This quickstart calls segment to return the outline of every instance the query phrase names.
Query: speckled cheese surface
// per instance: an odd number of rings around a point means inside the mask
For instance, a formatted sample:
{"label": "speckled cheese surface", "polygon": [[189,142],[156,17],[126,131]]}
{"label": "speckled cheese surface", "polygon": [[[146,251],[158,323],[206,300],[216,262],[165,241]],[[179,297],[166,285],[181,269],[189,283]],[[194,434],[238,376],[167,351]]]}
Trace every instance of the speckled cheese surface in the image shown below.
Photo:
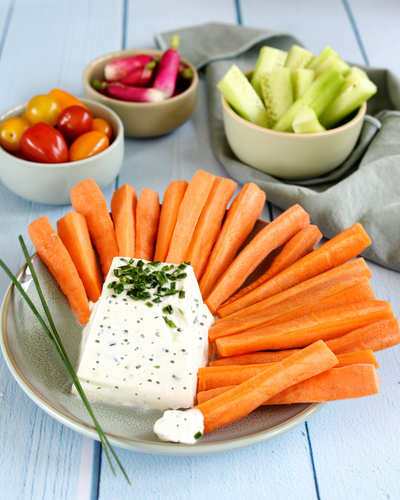
{"label": "speckled cheese surface", "polygon": [[[90,320],[83,332],[81,356],[77,373],[87,398],[109,403],[135,406],[147,409],[172,409],[192,407],[195,400],[198,368],[206,366],[208,359],[208,331],[214,320],[207,307],[203,302],[196,278],[190,265],[181,270],[175,265],[161,264],[152,267],[148,262],[116,257],[113,261],[110,271],[104,284],[102,294],[98,302],[94,305]],[[121,293],[117,293],[108,284],[118,282],[114,271],[128,263],[154,273],[160,272],[172,277],[164,286],[145,289],[151,295],[145,300],[135,300],[127,294],[132,285],[125,284]],[[171,295],[165,293],[173,289],[179,291]],[[186,276],[179,279],[173,276]]]}

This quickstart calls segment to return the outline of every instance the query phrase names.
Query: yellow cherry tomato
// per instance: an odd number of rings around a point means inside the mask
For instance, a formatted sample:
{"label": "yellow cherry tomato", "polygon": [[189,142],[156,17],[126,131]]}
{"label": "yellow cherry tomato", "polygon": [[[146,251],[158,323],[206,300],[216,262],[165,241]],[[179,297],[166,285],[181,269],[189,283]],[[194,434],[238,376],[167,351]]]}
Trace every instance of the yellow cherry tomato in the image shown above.
{"label": "yellow cherry tomato", "polygon": [[111,140],[113,136],[113,131],[111,125],[105,120],[101,118],[94,118],[92,124],[91,130],[95,130],[104,133]]}
{"label": "yellow cherry tomato", "polygon": [[69,161],[76,161],[91,157],[101,152],[106,149],[109,145],[109,140],[107,136],[103,133],[98,131],[90,131],[78,137],[72,144],[69,150]]}
{"label": "yellow cherry tomato", "polygon": [[15,152],[20,151],[20,139],[24,131],[31,126],[29,122],[25,119],[20,117],[11,117],[2,122],[0,126],[0,143],[3,148],[10,152]]}
{"label": "yellow cherry tomato", "polygon": [[54,97],[47,95],[38,95],[31,99],[28,104],[26,110],[26,115],[29,121],[32,125],[40,122],[44,122],[54,127],[57,123],[58,117],[61,112],[61,108],[59,103]]}

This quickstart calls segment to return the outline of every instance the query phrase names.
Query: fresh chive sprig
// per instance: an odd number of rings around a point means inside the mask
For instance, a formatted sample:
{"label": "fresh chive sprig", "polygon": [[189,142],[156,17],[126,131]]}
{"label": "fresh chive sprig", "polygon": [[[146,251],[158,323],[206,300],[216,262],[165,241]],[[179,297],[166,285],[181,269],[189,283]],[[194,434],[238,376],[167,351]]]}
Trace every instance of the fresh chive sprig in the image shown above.
{"label": "fresh chive sprig", "polygon": [[6,273],[22,296],[49,338],[67,371],[94,423],[111,469],[114,475],[116,474],[109,452],[110,450],[130,486],[131,484],[129,478],[112,446],[97,420],[89,403],[74,369],[71,363],[60,338],[43,294],[33,265],[22,236],[18,236],[28,266],[44,310],[52,331],[51,332],[44,320],[27,294],[5,263],[0,258],[0,266]]}

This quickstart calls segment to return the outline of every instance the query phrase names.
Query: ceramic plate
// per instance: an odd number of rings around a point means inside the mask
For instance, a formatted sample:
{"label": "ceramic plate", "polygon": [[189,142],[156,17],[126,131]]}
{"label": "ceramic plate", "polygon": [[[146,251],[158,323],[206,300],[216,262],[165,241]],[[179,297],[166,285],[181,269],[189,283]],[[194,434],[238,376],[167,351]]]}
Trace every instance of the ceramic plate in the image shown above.
{"label": "ceramic plate", "polygon": [[[1,345],[5,359],[15,379],[30,398],[40,407],[54,418],[71,428],[93,439],[98,439],[97,433],[81,400],[71,394],[71,381],[50,341],[21,296],[11,284],[3,301],[1,313]],[[205,435],[194,445],[183,445],[160,442],[152,430],[155,421],[162,416],[162,412],[157,410],[142,410],[135,408],[93,402],[92,406],[96,416],[113,445],[133,450],[158,454],[181,455],[194,455],[223,452],[249,446],[271,439],[289,431],[315,414],[323,407],[325,403],[285,405],[270,407],[261,407],[243,419]],[[47,268],[35,254],[33,261],[41,285],[61,338],[72,363],[76,368],[78,358],[82,327],[77,321],[65,297]],[[42,309],[29,269],[25,266],[18,274],[17,278],[38,309]]]}

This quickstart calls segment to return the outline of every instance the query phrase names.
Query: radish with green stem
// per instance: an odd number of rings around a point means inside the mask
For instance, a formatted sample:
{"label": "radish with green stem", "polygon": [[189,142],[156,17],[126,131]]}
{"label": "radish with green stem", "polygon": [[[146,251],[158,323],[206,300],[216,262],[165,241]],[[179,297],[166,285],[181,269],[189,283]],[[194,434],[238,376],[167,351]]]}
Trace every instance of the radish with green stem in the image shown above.
{"label": "radish with green stem", "polygon": [[136,70],[129,74],[125,77],[120,80],[119,79],[119,83],[126,85],[132,85],[136,86],[143,87],[147,86],[151,81],[153,77],[155,68],[157,64],[155,60],[153,60],[145,66]]}
{"label": "radish with green stem", "polygon": [[164,98],[168,98],[172,96],[174,92],[179,68],[179,53],[177,49],[179,45],[180,37],[174,34],[171,41],[171,46],[163,55],[159,63],[156,77],[152,86],[154,89],[163,92]]}
{"label": "radish with green stem", "polygon": [[[132,102],[159,102],[164,100],[165,96],[160,90],[153,88],[136,87],[132,86],[124,85],[118,82],[106,84],[105,91],[106,95],[115,99]],[[92,86],[96,88],[93,84],[95,83],[92,81]],[[105,85],[101,82],[98,82],[102,85]],[[104,89],[104,86],[99,89]]]}
{"label": "radish with green stem", "polygon": [[126,58],[114,60],[106,64],[104,71],[105,79],[108,81],[117,81],[131,73],[137,69],[142,68],[146,65],[151,62],[153,58],[148,55],[143,54],[139,55]]}

